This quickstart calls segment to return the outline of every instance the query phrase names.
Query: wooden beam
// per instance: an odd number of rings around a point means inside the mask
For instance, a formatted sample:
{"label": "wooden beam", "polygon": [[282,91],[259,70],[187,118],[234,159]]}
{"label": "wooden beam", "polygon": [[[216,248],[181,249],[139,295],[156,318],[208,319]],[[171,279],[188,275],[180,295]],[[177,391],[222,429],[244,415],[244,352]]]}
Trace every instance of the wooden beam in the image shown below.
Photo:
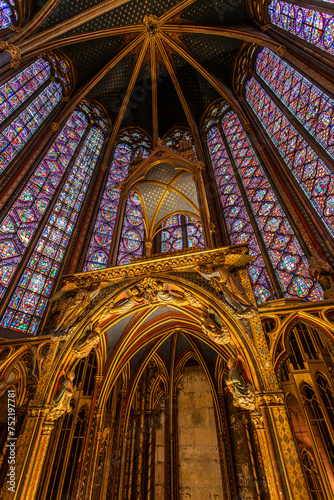
{"label": "wooden beam", "polygon": [[142,37],[146,37],[141,48],[139,54],[135,63],[131,78],[125,95],[119,112],[114,126],[110,141],[113,144],[118,134],[119,129],[121,124],[134,86],[140,70],[142,66],[144,59],[149,43],[148,37],[143,32]]}
{"label": "wooden beam", "polygon": [[46,42],[56,37],[59,37],[65,33],[86,23],[97,17],[118,7],[128,2],[130,0],[105,0],[77,15],[50,28],[44,30],[21,44],[19,42],[18,45],[22,54],[26,53]]}
{"label": "wooden beam", "polygon": [[156,48],[156,44],[155,39],[150,39],[150,52],[151,74],[152,100],[152,125],[153,129],[152,134],[153,150],[157,147],[158,130],[158,112],[157,89],[157,71]]}
{"label": "wooden beam", "polygon": [[199,135],[198,130],[188,105],[181,88],[173,66],[167,54],[162,42],[160,38],[156,38],[157,45],[158,47],[164,63],[171,78],[174,86],[177,93],[185,114],[195,142],[196,148],[202,161],[203,158],[203,153],[202,146]]}

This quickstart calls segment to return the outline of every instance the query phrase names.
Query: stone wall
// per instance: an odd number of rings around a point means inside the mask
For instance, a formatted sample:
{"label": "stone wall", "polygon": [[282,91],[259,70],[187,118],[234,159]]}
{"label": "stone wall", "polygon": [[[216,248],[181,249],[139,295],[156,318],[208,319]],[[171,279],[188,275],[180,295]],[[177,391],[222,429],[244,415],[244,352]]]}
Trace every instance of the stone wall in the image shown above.
{"label": "stone wall", "polygon": [[163,500],[165,492],[165,418],[164,411],[162,411],[159,420],[159,424],[155,432],[155,456],[154,475],[155,479],[154,488],[154,498],[157,500]]}
{"label": "stone wall", "polygon": [[179,500],[223,500],[223,495],[217,437],[213,401],[209,383],[199,366],[185,367],[184,375],[179,382],[177,390],[178,420],[178,446],[179,468]]}

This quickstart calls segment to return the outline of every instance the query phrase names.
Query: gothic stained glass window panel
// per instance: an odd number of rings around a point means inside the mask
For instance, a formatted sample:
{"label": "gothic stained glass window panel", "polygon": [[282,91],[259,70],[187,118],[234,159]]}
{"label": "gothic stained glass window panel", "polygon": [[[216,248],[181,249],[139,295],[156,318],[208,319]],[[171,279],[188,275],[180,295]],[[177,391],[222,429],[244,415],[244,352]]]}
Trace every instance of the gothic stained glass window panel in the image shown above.
{"label": "gothic stained glass window panel", "polygon": [[265,48],[258,54],[256,64],[256,72],[267,84],[287,107],[334,159],[334,101],[273,53],[269,50]]}
{"label": "gothic stained glass window panel", "polygon": [[255,113],[262,123],[267,133],[272,140],[298,182],[303,189],[331,233],[334,234],[334,181],[333,174],[325,164],[292,125],[256,80],[252,78],[247,82],[246,89],[246,98]]}
{"label": "gothic stained glass window panel", "polygon": [[331,54],[334,54],[334,16],[327,13],[321,12],[295,5],[279,0],[273,0],[268,8],[270,17],[273,24]]}
{"label": "gothic stained glass window panel", "polygon": [[192,134],[188,131],[184,130],[178,130],[168,135],[164,138],[164,142],[165,146],[176,151],[177,152],[179,152],[181,146],[182,149],[182,143],[185,139],[191,142],[192,144],[192,148],[194,152],[196,158],[198,158]]}
{"label": "gothic stained glass window panel", "polygon": [[31,334],[35,334],[37,330],[48,300],[52,290],[54,281],[60,267],[89,185],[104,141],[104,136],[100,129],[92,128],[88,134],[63,188],[57,199],[53,209],[41,234],[19,283],[10,301],[1,323],[4,327]]}
{"label": "gothic stained glass window panel", "polygon": [[41,58],[40,58],[4,84],[0,86],[0,124],[6,118],[41,86],[45,82],[51,77],[51,66],[49,62]]}
{"label": "gothic stained glass window panel", "polygon": [[0,30],[6,29],[7,28],[14,24],[17,20],[17,12],[15,8],[15,4],[14,0],[0,0]]}
{"label": "gothic stained glass window panel", "polygon": [[143,213],[141,202],[139,196],[134,191],[130,193],[127,202],[121,237],[117,261],[117,265],[124,265],[129,263],[131,259],[141,257],[143,254],[144,245],[143,244],[145,231]]}
{"label": "gothic stained glass window panel", "polygon": [[120,135],[116,148],[97,216],[83,269],[84,272],[103,268],[107,266],[115,222],[120,196],[120,191],[119,184],[123,182],[128,176],[130,161],[135,158],[141,148],[142,157],[145,158],[149,155],[150,145],[148,138],[136,131],[125,131]]}
{"label": "gothic stained glass window panel", "polygon": [[215,177],[227,227],[232,244],[237,244],[248,243],[250,255],[256,258],[253,263],[249,264],[248,270],[258,304],[261,304],[272,298],[272,289],[268,273],[246,208],[233,172],[231,163],[218,127],[212,127],[207,134],[207,140]]}
{"label": "gothic stained glass window panel", "polygon": [[4,294],[15,272],[52,198],[88,124],[86,117],[81,112],[75,111],[68,120],[52,145],[24,187],[0,225],[0,298]]}
{"label": "gothic stained glass window panel", "polygon": [[190,217],[185,217],[186,230],[187,240],[187,248],[194,247],[200,247],[203,249],[205,248],[203,235],[203,231],[202,226],[198,219],[188,216]]}
{"label": "gothic stained glass window panel", "polygon": [[254,215],[274,268],[281,287],[286,297],[297,297],[312,300],[321,300],[323,297],[321,287],[311,279],[308,270],[308,261],[288,220],[280,205],[278,200],[250,143],[243,130],[240,122],[234,112],[228,112],[222,120],[222,127],[224,131]]}
{"label": "gothic stained glass window panel", "polygon": [[163,230],[161,232],[161,252],[163,253],[173,251],[182,250],[184,246],[181,216],[182,215],[178,214],[171,217],[162,223]]}
{"label": "gothic stained glass window panel", "polygon": [[10,125],[6,127],[0,135],[0,173],[2,173],[8,165],[36,131],[62,98],[62,88],[60,84],[55,82],[51,82],[48,87],[43,90],[20,114]]}
{"label": "gothic stained glass window panel", "polygon": [[125,180],[128,173],[128,169],[132,153],[131,145],[125,143],[121,143],[117,145],[105,188],[96,222],[93,230],[93,234],[91,240],[83,270],[88,271],[94,270],[106,267],[108,259],[115,222],[120,196],[120,192],[119,183]]}

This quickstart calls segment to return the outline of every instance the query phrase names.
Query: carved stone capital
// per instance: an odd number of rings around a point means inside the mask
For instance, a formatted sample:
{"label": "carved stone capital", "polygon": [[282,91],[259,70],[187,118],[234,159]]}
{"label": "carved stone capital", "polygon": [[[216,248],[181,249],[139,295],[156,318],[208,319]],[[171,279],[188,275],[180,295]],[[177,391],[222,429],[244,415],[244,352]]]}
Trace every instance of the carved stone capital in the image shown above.
{"label": "carved stone capital", "polygon": [[5,51],[10,53],[12,58],[13,59],[9,62],[12,68],[16,68],[19,64],[21,59],[21,49],[7,42],[1,41],[0,44],[0,51]]}
{"label": "carved stone capital", "polygon": [[256,430],[264,430],[264,422],[262,414],[257,412],[251,412],[250,415],[252,422]]}
{"label": "carved stone capital", "polygon": [[27,417],[30,418],[44,418],[48,415],[50,407],[48,406],[50,405],[42,406],[32,406],[32,405],[28,407],[27,413]]}
{"label": "carved stone capital", "polygon": [[285,51],[287,50],[285,46],[283,45],[279,46],[276,50],[276,54],[280,57],[282,57],[283,56]]}
{"label": "carved stone capital", "polygon": [[47,421],[47,422],[43,424],[42,429],[41,435],[51,435],[52,431],[54,428],[54,422],[52,421]]}
{"label": "carved stone capital", "polygon": [[257,397],[257,402],[259,407],[274,406],[284,406],[284,395],[281,393],[268,393],[266,394],[258,394]]}
{"label": "carved stone capital", "polygon": [[55,122],[53,122],[50,126],[50,127],[53,131],[57,131],[59,128],[59,124]]}

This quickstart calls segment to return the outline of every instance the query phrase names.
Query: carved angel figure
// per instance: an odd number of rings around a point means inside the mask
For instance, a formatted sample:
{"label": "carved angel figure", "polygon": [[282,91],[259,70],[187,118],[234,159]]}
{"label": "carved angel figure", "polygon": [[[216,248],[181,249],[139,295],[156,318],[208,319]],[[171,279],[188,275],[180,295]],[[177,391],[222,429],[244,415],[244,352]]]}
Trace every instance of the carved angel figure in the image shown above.
{"label": "carved angel figure", "polygon": [[82,358],[87,357],[94,347],[95,348],[99,344],[101,336],[101,330],[98,328],[92,329],[92,325],[90,323],[84,333],[81,339],[74,345],[72,353],[75,358]]}
{"label": "carved angel figure", "polygon": [[212,268],[211,266],[199,266],[195,269],[206,279],[209,280],[212,285],[216,290],[221,292],[229,297],[233,301],[237,303],[244,309],[248,310],[255,309],[253,305],[250,301],[243,288],[238,278],[225,269],[221,267]]}
{"label": "carved angel figure", "polygon": [[54,419],[60,417],[64,412],[71,413],[71,408],[70,403],[76,389],[76,386],[73,386],[73,381],[75,377],[75,373],[72,371],[70,371],[52,400],[49,415],[49,419]]}
{"label": "carved angel figure", "polygon": [[224,345],[230,342],[230,334],[228,328],[224,325],[220,325],[211,318],[209,311],[203,310],[201,314],[202,321],[201,328],[215,343],[219,344]]}
{"label": "carved angel figure", "polygon": [[61,301],[57,307],[57,309],[61,311],[57,323],[56,332],[63,328],[68,329],[76,322],[82,312],[99,293],[103,289],[112,284],[111,282],[100,282],[98,286],[83,288],[85,287],[79,287],[72,283],[67,284],[52,297],[51,302]]}
{"label": "carved angel figure", "polygon": [[327,262],[324,261],[318,256],[313,253],[309,259],[309,271],[310,275],[314,280],[318,281],[322,288],[324,292],[324,299],[334,299],[334,271]]}
{"label": "carved angel figure", "polygon": [[227,363],[228,369],[228,377],[226,381],[226,385],[233,396],[233,402],[234,406],[244,409],[249,410],[255,410],[256,400],[254,390],[249,380],[246,381],[247,376],[243,377],[239,371],[237,366],[239,361],[235,358],[230,358]]}

